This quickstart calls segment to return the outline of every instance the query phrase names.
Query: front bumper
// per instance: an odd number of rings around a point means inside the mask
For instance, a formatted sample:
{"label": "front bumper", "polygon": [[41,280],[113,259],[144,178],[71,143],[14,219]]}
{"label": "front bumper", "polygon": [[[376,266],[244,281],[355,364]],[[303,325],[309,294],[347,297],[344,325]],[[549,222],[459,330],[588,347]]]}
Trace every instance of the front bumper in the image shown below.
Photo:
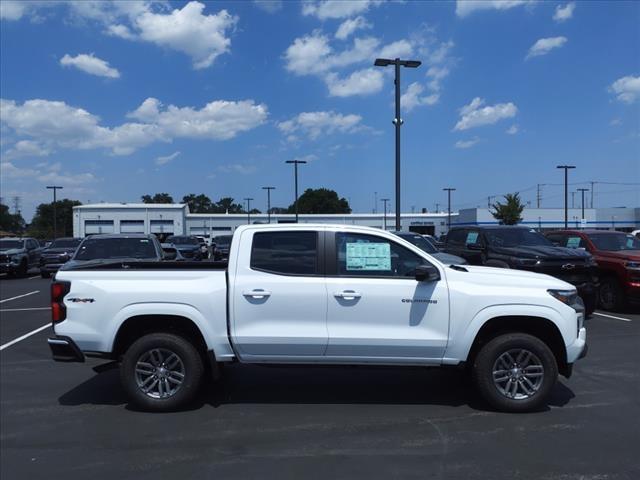
{"label": "front bumper", "polygon": [[567,346],[567,363],[572,364],[576,361],[580,359],[585,357],[588,349],[586,339],[586,328],[582,327],[579,332],[578,336],[574,342]]}
{"label": "front bumper", "polygon": [[70,337],[57,335],[53,337],[49,337],[47,341],[52,353],[53,360],[63,362],[85,362],[85,356],[74,341]]}
{"label": "front bumper", "polygon": [[0,264],[0,273],[13,273],[19,270],[19,264],[9,263],[4,263]]}

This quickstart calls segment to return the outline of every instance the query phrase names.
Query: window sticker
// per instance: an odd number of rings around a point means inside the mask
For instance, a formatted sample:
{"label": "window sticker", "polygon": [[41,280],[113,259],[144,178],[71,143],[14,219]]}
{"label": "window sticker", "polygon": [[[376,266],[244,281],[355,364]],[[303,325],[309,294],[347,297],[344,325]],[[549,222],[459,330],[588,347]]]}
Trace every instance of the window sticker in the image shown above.
{"label": "window sticker", "polygon": [[391,271],[391,255],[389,243],[372,243],[359,242],[355,243],[346,243],[346,271]]}
{"label": "window sticker", "polygon": [[467,244],[473,244],[477,243],[477,241],[479,233],[477,232],[470,232],[467,234],[466,243]]}
{"label": "window sticker", "polygon": [[581,238],[579,237],[569,237],[567,240],[567,242],[566,247],[571,248],[578,248],[580,243]]}

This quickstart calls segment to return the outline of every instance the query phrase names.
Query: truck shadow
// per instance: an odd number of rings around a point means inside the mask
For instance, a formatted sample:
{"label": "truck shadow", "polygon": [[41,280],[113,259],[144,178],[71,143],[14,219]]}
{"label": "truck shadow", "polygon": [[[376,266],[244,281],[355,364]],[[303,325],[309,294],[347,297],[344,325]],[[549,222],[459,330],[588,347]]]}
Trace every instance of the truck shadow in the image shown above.
{"label": "truck shadow", "polygon": [[[225,366],[222,380],[207,382],[203,392],[188,410],[195,410],[209,407],[220,408],[230,404],[329,404],[440,405],[456,407],[467,405],[475,410],[490,410],[476,393],[464,372],[452,369],[428,369],[416,367],[391,367],[297,366],[293,367],[244,365]],[[59,397],[59,403],[64,406],[93,405],[126,405],[126,409],[137,410],[134,406],[128,404],[126,396],[120,384],[118,370],[114,369],[98,374]],[[540,411],[548,410],[552,407],[561,407],[569,403],[575,396],[571,389],[559,381],[552,392],[549,404]]]}

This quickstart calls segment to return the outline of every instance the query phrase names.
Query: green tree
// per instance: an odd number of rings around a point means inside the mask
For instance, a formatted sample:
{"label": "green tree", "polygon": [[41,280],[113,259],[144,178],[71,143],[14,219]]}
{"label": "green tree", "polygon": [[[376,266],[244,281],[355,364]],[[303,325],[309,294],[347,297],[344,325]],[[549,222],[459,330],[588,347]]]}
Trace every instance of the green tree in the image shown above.
{"label": "green tree", "polygon": [[230,197],[224,197],[214,204],[214,213],[245,213],[244,209],[242,205],[234,203],[234,199]]}
{"label": "green tree", "polygon": [[150,195],[143,195],[141,198],[143,203],[157,203],[166,204],[175,203],[171,195],[167,193],[157,193],[152,196]]}
{"label": "green tree", "polygon": [[507,225],[514,225],[522,221],[522,211],[524,210],[524,206],[521,201],[518,193],[517,192],[513,194],[508,194],[504,196],[505,202],[501,203],[497,202],[492,205],[495,210],[491,212],[495,219],[500,220],[500,224]]}
{"label": "green tree", "polygon": [[[39,238],[53,238],[54,234],[53,210],[53,203],[43,203],[38,206],[34,217],[28,229],[30,235]],[[57,237],[73,236],[73,207],[81,205],[81,202],[74,200],[65,199],[56,201]]]}
{"label": "green tree", "polygon": [[22,233],[25,228],[25,223],[23,218],[20,213],[15,214],[11,214],[8,206],[0,203],[0,231],[8,232],[13,233]]}
{"label": "green tree", "polygon": [[[317,189],[307,189],[298,199],[298,212],[305,214],[322,214],[349,213],[352,211],[346,198],[339,198],[337,193],[332,190],[323,188]],[[295,206],[293,203],[288,209],[288,213],[295,213]]]}
{"label": "green tree", "polygon": [[182,202],[188,204],[190,213],[211,213],[214,209],[214,205],[210,198],[204,194],[194,195],[196,194],[188,194],[183,197]]}

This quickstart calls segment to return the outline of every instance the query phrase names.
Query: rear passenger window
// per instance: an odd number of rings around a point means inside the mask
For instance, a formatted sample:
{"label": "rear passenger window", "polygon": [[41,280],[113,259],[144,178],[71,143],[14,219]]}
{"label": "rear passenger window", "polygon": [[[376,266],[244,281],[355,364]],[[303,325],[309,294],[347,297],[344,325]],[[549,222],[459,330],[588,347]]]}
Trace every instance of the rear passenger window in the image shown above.
{"label": "rear passenger window", "polygon": [[568,236],[566,240],[566,244],[565,246],[569,248],[583,248],[585,247],[584,242],[581,237],[577,236]]}
{"label": "rear passenger window", "polygon": [[265,271],[271,273],[290,275],[313,275],[318,273],[318,237],[317,232],[294,231],[282,231],[278,232],[260,232],[254,234],[251,255],[250,267],[255,270]]}
{"label": "rear passenger window", "polygon": [[446,243],[454,245],[464,245],[466,237],[466,230],[462,229],[452,229],[447,235],[447,239]]}
{"label": "rear passenger window", "polygon": [[474,244],[478,243],[478,239],[479,233],[474,231],[469,231],[466,237],[466,244]]}

